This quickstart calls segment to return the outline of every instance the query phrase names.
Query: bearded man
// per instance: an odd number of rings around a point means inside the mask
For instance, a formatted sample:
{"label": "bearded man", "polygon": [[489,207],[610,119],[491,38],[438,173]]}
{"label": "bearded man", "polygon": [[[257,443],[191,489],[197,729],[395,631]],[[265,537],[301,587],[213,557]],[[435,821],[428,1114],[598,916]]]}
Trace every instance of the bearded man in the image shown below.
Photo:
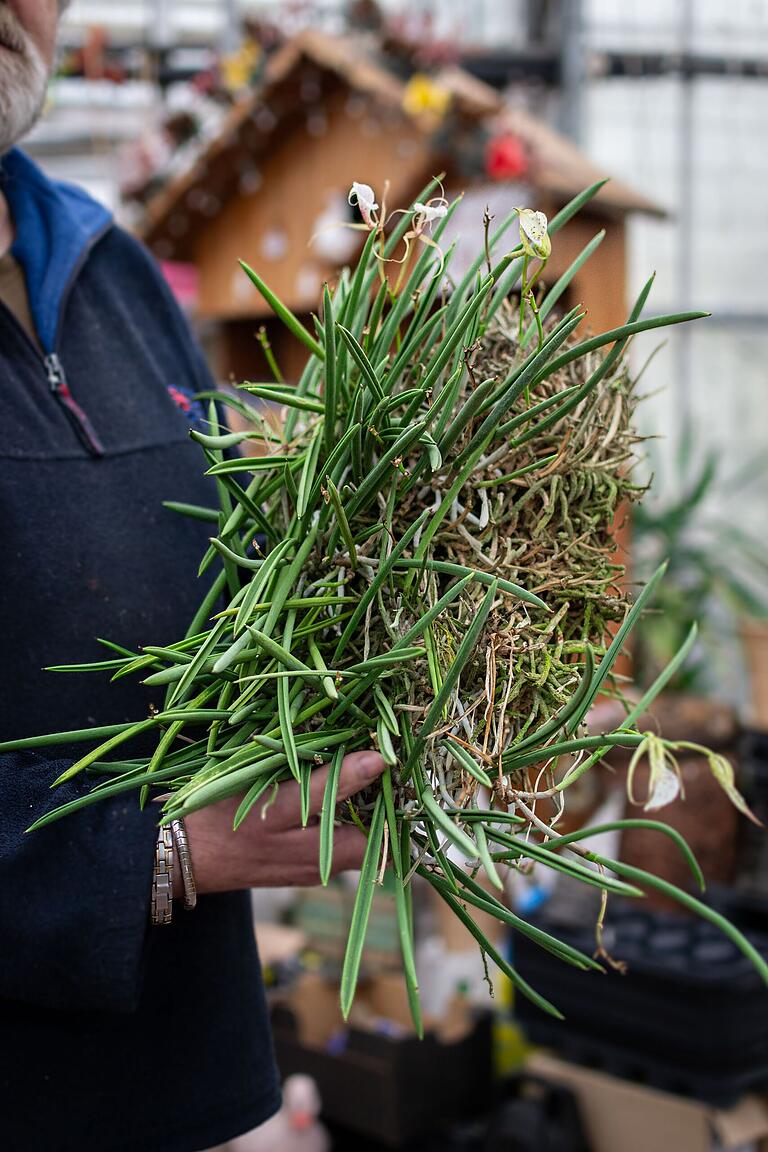
{"label": "bearded man", "polygon": [[[203,526],[162,509],[164,497],[202,505],[212,500],[179,398],[212,386],[205,364],[148,252],[114,224],[108,212],[76,187],[51,182],[15,145],[39,117],[53,60],[59,11],[56,0],[0,0],[0,505],[2,516],[0,742],[24,734],[102,726],[146,715],[153,696],[141,685],[43,673],[43,666],[99,657],[95,636],[107,636],[130,649],[176,640],[188,627],[201,593],[192,576],[207,543]],[[192,1152],[229,1139],[263,1122],[280,1104],[251,919],[248,887],[318,882],[318,828],[301,829],[298,787],[284,784],[269,811],[231,832],[236,798],[189,817],[186,830],[191,856],[186,863],[158,831],[156,809],[140,810],[135,797],[112,799],[25,836],[34,818],[88,789],[78,778],[51,793],[50,784],[71,759],[71,748],[0,756],[0,1147],[11,1152]],[[339,796],[351,796],[381,773],[383,760],[373,751],[346,757]],[[335,860],[338,869],[360,867],[365,838],[352,827],[336,833]],[[319,812],[326,771],[313,773],[313,812]],[[194,887],[200,897],[193,911],[179,910],[179,896],[194,902]]]}

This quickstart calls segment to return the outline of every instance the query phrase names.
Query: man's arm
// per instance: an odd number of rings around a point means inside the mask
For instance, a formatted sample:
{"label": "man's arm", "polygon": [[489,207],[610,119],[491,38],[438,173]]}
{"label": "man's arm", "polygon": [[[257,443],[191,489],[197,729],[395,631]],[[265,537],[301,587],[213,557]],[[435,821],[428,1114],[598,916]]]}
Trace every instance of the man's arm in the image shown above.
{"label": "man's arm", "polygon": [[[141,811],[135,792],[94,804],[31,833],[24,830],[44,812],[87,792],[92,783],[83,776],[51,791],[50,784],[69,763],[27,753],[0,756],[0,997],[65,1010],[131,1011],[139,1004],[146,933],[165,931],[149,925],[151,879],[158,815],[155,804]],[[237,798],[189,815],[187,826],[196,884],[201,894],[257,887],[317,884],[320,830],[316,821],[301,828],[299,787],[293,780],[281,785],[276,801],[262,812],[258,806],[235,833],[232,824]],[[342,801],[373,782],[383,769],[383,760],[375,751],[347,755],[340,775],[338,797]],[[334,871],[360,868],[365,846],[365,836],[352,826],[335,830]],[[313,771],[310,811],[315,818],[320,811],[328,768]],[[180,897],[184,888],[178,876],[173,890]]]}
{"label": "man's arm", "polygon": [[143,950],[149,923],[149,906],[157,811],[140,811],[135,795],[128,795],[97,804],[29,834],[27,827],[45,812],[86,792],[91,782],[82,777],[51,791],[51,783],[68,764],[29,752],[0,755],[0,997],[57,1008],[131,1011],[137,1004],[141,983]]}

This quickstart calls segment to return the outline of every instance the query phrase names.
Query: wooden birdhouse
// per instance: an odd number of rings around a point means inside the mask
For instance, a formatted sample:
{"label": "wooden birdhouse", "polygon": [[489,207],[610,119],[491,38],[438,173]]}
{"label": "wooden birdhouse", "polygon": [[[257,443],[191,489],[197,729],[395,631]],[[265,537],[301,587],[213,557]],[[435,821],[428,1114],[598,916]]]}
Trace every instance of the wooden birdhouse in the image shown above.
{"label": "wooden birdhouse", "polygon": [[[458,68],[406,79],[374,58],[357,42],[306,31],[285,44],[271,57],[257,86],[230,109],[217,136],[202,147],[192,167],[169,182],[148,201],[139,233],[161,259],[193,262],[199,275],[198,315],[215,324],[219,336],[216,368],[222,377],[255,378],[262,371],[255,333],[269,318],[269,309],[237,263],[245,259],[295,313],[305,315],[318,310],[323,284],[358,253],[363,234],[347,226],[359,219],[347,198],[354,180],[371,185],[391,210],[409,205],[429,179],[443,171],[445,196],[466,193],[452,224],[460,272],[462,235],[473,256],[481,239],[484,208],[500,219],[515,205],[533,207],[550,214],[602,175],[573,144],[527,112],[509,108],[496,91]],[[559,232],[546,278],[557,278],[598,230],[605,229],[605,240],[569,287],[569,302],[585,304],[593,328],[609,328],[625,320],[625,217],[633,211],[662,215],[658,207],[617,180],[604,186],[589,207]],[[302,351],[274,330],[275,352],[286,377],[297,375]]]}

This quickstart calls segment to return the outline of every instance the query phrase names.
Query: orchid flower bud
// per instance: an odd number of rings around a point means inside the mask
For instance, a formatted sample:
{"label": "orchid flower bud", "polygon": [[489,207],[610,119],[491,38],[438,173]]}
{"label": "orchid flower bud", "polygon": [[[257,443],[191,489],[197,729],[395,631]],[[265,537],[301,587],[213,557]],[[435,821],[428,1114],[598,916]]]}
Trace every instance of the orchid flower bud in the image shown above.
{"label": "orchid flower bud", "polygon": [[527,208],[519,210],[519,219],[520,239],[524,250],[528,256],[544,260],[548,258],[551,252],[551,239],[547,230],[548,223],[546,215],[542,212]]}

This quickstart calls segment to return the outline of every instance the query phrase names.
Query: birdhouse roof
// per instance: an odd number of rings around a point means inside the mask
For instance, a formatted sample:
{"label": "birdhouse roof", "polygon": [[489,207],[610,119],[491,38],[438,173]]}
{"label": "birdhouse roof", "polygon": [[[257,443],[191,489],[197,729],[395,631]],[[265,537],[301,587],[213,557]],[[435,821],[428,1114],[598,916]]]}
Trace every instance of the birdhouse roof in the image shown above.
{"label": "birdhouse roof", "polygon": [[[268,150],[275,133],[289,132],[291,118],[296,116],[297,89],[308,72],[373,100],[386,111],[408,117],[402,106],[408,82],[384,66],[356,39],[331,36],[307,29],[289,40],[268,59],[261,80],[229,109],[215,135],[201,146],[189,168],[172,178],[148,200],[137,231],[150,245],[173,236],[167,225],[175,209],[184,203],[187,214],[195,214],[194,203],[199,202],[198,214],[204,221],[206,197],[213,191],[218,202],[236,187],[237,160],[243,156],[257,162]],[[459,67],[444,67],[429,79],[451,95],[451,108],[467,123],[499,133],[507,132],[519,139],[531,161],[527,180],[541,197],[564,202],[606,175],[572,142],[525,109],[509,106],[497,91]],[[661,207],[620,180],[610,179],[595,197],[594,207],[608,213],[640,212],[657,216],[666,215]],[[423,136],[425,153],[428,158],[438,121],[426,114],[412,120]],[[268,124],[260,123],[259,110],[268,112]]]}

